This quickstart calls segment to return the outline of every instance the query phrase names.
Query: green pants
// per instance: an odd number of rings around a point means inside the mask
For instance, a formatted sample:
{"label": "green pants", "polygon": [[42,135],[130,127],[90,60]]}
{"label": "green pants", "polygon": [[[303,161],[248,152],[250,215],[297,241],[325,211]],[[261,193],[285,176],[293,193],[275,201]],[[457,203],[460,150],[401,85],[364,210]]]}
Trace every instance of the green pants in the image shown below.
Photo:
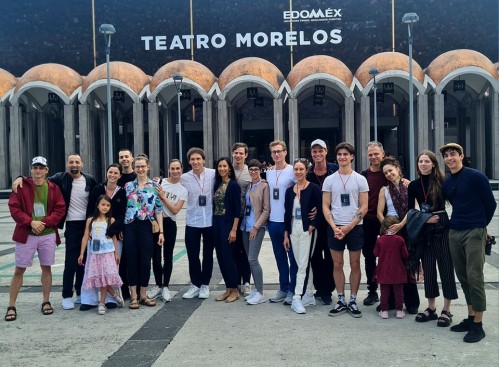
{"label": "green pants", "polygon": [[467,304],[472,306],[474,311],[478,312],[482,312],[486,310],[486,297],[484,285],[484,277],[483,270],[485,259],[486,228],[477,228],[469,230],[449,230],[449,241],[450,249],[455,271],[464,293]]}

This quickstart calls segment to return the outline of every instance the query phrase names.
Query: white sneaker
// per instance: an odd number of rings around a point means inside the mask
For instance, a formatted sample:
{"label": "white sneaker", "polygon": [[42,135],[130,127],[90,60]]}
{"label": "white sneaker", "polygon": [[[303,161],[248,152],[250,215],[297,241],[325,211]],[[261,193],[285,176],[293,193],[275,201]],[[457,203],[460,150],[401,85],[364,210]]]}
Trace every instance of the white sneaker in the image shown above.
{"label": "white sneaker", "polygon": [[191,284],[189,289],[188,290],[182,297],[182,298],[187,299],[191,299],[199,296],[200,288],[192,284]]}
{"label": "white sneaker", "polygon": [[159,286],[155,285],[150,289],[146,292],[148,298],[151,299],[155,299],[160,296],[161,296],[162,292],[162,290]]}
{"label": "white sneaker", "polygon": [[267,300],[263,294],[261,294],[257,291],[256,291],[253,296],[254,297],[249,298],[246,300],[247,304],[252,305],[261,304],[266,302]]}
{"label": "white sneaker", "polygon": [[202,299],[206,299],[209,298],[210,293],[208,285],[201,285],[199,292],[198,298]]}
{"label": "white sneaker", "polygon": [[73,302],[72,298],[64,298],[61,304],[63,309],[68,310],[73,309],[75,308],[75,304]]}
{"label": "white sneaker", "polygon": [[125,307],[124,306],[124,300],[121,293],[121,289],[120,288],[116,288],[118,289],[115,289],[115,293],[114,297],[118,306],[121,308]]}
{"label": "white sneaker", "polygon": [[305,307],[310,306],[314,306],[316,305],[316,301],[314,296],[308,292],[306,292],[302,298],[302,305]]}
{"label": "white sneaker", "polygon": [[244,298],[246,301],[251,298],[256,294],[254,293],[258,293],[258,292],[255,288],[250,294],[250,295],[244,297]]}
{"label": "white sneaker", "polygon": [[279,290],[278,290],[274,296],[269,299],[269,301],[275,303],[284,301],[287,295],[287,293],[283,291]]}
{"label": "white sneaker", "polygon": [[106,308],[104,304],[99,303],[98,308],[98,314],[101,315],[105,315],[106,311]]}
{"label": "white sneaker", "polygon": [[75,300],[74,304],[81,304],[81,295],[77,295]]}
{"label": "white sneaker", "polygon": [[297,298],[293,298],[291,305],[291,310],[298,314],[305,314],[306,312],[306,310],[303,305],[301,300]]}
{"label": "white sneaker", "polygon": [[252,293],[251,286],[247,281],[242,287],[244,296],[247,296],[251,294]]}
{"label": "white sneaker", "polygon": [[168,287],[164,287],[162,290],[162,294],[161,296],[164,302],[170,302],[171,300],[171,296]]}

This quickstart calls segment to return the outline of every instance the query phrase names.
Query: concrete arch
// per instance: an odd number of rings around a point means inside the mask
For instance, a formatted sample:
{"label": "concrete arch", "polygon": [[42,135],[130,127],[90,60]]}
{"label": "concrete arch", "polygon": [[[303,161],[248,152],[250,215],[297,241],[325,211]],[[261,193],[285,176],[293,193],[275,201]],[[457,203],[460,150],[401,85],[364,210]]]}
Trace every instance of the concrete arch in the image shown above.
{"label": "concrete arch", "polygon": [[[457,77],[465,75],[471,75],[480,77],[484,79],[490,83],[495,92],[499,92],[499,84],[495,78],[488,71],[478,67],[472,66],[468,66],[457,69],[450,72],[437,84],[435,89],[437,93],[442,93],[448,83]],[[471,86],[475,92],[480,93],[480,88],[473,83]],[[468,87],[470,84],[468,82]]]}
{"label": "concrete arch", "polygon": [[442,80],[447,77],[447,75],[459,69],[466,67],[475,67],[487,71],[496,81],[499,77],[499,74],[497,68],[487,57],[477,51],[466,49],[459,49],[457,50],[452,50],[440,55],[433,60],[426,69],[426,73],[433,81],[437,85],[441,84]]}
{"label": "concrete arch", "polygon": [[195,61],[187,60],[177,60],[164,65],[160,68],[151,79],[150,86],[150,94],[148,97],[150,101],[154,101],[160,92],[165,89],[174,84],[172,77],[176,74],[179,74],[183,76],[183,85],[187,85],[195,89],[205,100],[209,100],[210,91],[217,80],[216,76],[205,66]]}
{"label": "concrete arch", "polygon": [[[144,89],[150,82],[150,78],[139,68],[134,65],[123,62],[115,61],[110,63],[110,82],[112,86],[118,87],[126,92],[131,97],[134,102],[138,102],[143,94]],[[106,64],[101,64],[91,71],[84,80],[82,86],[82,93],[80,97],[80,103],[86,103],[89,95],[91,92],[107,83],[107,68]]]}
{"label": "concrete arch", "polygon": [[[52,63],[38,65],[30,69],[18,80],[13,94],[10,100],[12,104],[17,104],[21,95],[28,90],[38,88],[47,89],[56,94],[62,99],[65,104],[70,104],[75,97],[79,88],[82,86],[83,79],[77,72],[66,66]],[[39,100],[38,103],[42,104]]]}
{"label": "concrete arch", "polygon": [[[236,95],[242,90],[241,83],[257,83],[269,91],[273,98],[277,98],[279,89],[285,79],[281,71],[273,64],[266,60],[255,57],[247,57],[236,61],[227,66],[221,74],[219,78],[218,83],[221,92],[220,99],[226,99],[229,94]],[[241,88],[236,88],[238,86]]]}
{"label": "concrete arch", "polygon": [[17,82],[17,78],[13,75],[7,71],[1,68],[0,69],[0,103],[9,96],[12,91],[13,91],[15,87]]}

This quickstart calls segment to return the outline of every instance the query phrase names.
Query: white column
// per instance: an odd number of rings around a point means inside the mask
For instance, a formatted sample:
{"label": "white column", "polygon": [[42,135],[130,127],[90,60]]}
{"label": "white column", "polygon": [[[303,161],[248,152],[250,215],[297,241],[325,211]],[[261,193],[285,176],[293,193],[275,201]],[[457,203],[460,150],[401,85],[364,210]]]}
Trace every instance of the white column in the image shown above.
{"label": "white column", "polygon": [[160,139],[159,132],[159,120],[158,103],[148,103],[148,129],[149,145],[148,149],[149,153],[149,160],[151,169],[150,176],[155,177],[159,176],[160,170],[160,154],[159,143]]}
{"label": "white column", "polygon": [[93,150],[94,152],[95,143],[92,136],[91,131],[90,110],[89,105],[85,104],[81,104],[78,106],[79,120],[79,127],[80,155],[85,167],[85,172],[95,175],[94,155]]}
{"label": "white column", "polygon": [[289,138],[288,146],[289,152],[289,159],[292,163],[294,159],[299,158],[300,153],[299,150],[299,123],[298,104],[298,100],[295,98],[289,98],[288,102],[289,118],[288,124]]}
{"label": "white column", "polygon": [[74,105],[64,105],[64,146],[65,158],[76,151],[76,146],[75,117],[75,109]]}
{"label": "white column", "polygon": [[366,147],[370,140],[370,100],[369,96],[361,96],[360,107],[360,120],[355,131],[355,135],[357,138],[355,149],[356,155],[354,163],[357,171],[366,168],[368,163]]}
{"label": "white column", "polygon": [[0,161],[5,163],[0,164],[0,188],[6,188],[10,187],[11,180],[10,173],[10,162],[8,150],[9,148],[9,140],[7,122],[7,107],[3,106],[0,106]]}
{"label": "white column", "polygon": [[274,139],[276,140],[278,139],[283,140],[285,135],[284,133],[283,118],[283,105],[281,97],[273,100],[274,114]]}
{"label": "white column", "polygon": [[[354,101],[353,96],[345,97],[345,103],[343,111],[343,125],[341,129],[343,133],[342,138],[344,141],[355,142],[355,132],[354,125],[355,127],[354,112]],[[330,147],[330,149],[334,147]]]}
{"label": "white column", "polygon": [[[214,162],[213,135],[213,116],[212,105],[211,101],[203,101],[203,142],[204,146],[203,149],[205,152],[206,158],[205,163],[206,167],[213,167]],[[220,112],[220,105],[219,108],[219,114]],[[220,119],[220,113],[219,116]]]}
{"label": "white column", "polygon": [[499,92],[492,92],[491,99],[491,131],[492,137],[491,142],[492,148],[491,150],[492,154],[491,159],[492,175],[491,179],[499,179]]}
{"label": "white column", "polygon": [[416,140],[415,143],[415,151],[416,157],[423,149],[429,149],[429,145],[428,110],[428,95],[419,93],[417,97],[417,119],[415,129]]}
{"label": "white column", "polygon": [[445,166],[438,150],[444,144],[445,132],[444,109],[444,94],[434,94],[434,106],[433,137],[433,143],[434,151],[439,161],[440,166],[443,170]]}
{"label": "white column", "polygon": [[[217,108],[218,108],[217,143],[217,150],[216,148],[217,157],[228,156],[230,151],[229,142],[229,110],[228,106],[227,101],[223,100],[219,100]],[[205,145],[205,151],[209,146]]]}
{"label": "white column", "polygon": [[134,145],[133,150],[134,148],[134,154],[139,154],[144,153],[144,131],[143,110],[143,106],[141,102],[133,103],[133,125]]}
{"label": "white column", "polygon": [[12,179],[22,174],[26,175],[30,173],[26,170],[24,170],[25,164],[23,164],[23,160],[28,160],[24,153],[24,146],[22,140],[22,111],[20,106],[16,105],[10,107],[10,124],[9,145],[10,167],[10,172]]}

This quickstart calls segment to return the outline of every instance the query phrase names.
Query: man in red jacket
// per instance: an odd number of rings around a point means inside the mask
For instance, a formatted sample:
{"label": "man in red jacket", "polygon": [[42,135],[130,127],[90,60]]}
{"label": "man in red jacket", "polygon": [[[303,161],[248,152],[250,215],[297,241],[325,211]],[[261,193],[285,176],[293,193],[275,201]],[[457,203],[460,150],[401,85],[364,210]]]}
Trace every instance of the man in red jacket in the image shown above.
{"label": "man in red jacket", "polygon": [[12,239],[16,242],[15,255],[16,268],[11,282],[9,307],[5,316],[5,321],[14,321],[17,317],[15,304],[20,289],[23,283],[23,275],[27,268],[32,266],[34,255],[37,251],[42,272],[41,279],[43,295],[43,302],[41,308],[42,314],[49,315],[53,313],[53,309],[49,300],[52,282],[51,266],[55,263],[55,246],[61,243],[57,228],[58,224],[65,215],[66,209],[64,199],[58,186],[46,179],[48,171],[47,160],[43,157],[34,157],[31,166],[31,178],[24,178],[22,187],[18,188],[17,192],[12,192],[8,203],[12,218],[16,221],[16,225]]}

